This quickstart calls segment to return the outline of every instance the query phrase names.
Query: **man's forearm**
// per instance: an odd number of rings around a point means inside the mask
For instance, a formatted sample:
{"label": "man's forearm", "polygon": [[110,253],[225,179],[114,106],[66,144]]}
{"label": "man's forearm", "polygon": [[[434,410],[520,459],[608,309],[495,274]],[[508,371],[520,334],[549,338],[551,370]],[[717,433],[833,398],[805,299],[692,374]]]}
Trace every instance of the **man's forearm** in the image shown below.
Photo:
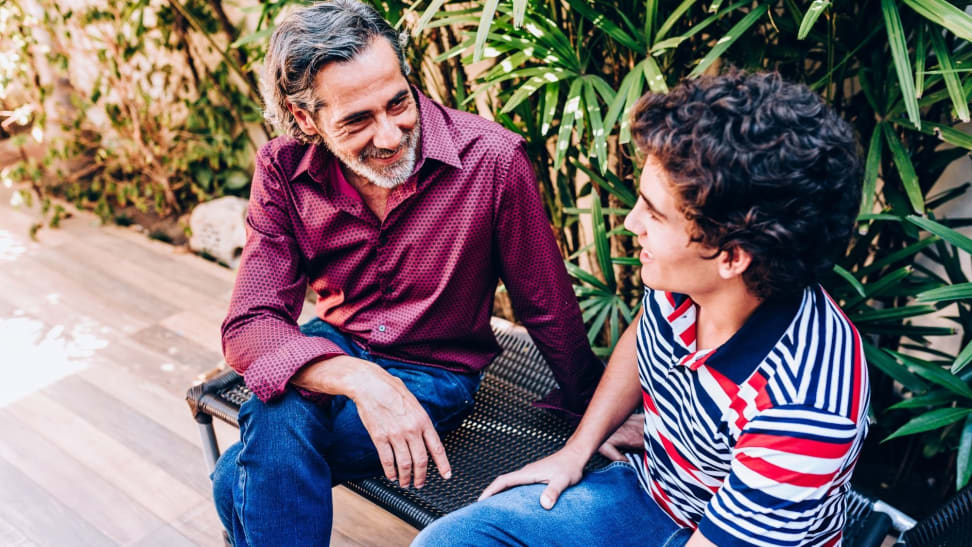
{"label": "man's forearm", "polygon": [[579,425],[567,443],[568,447],[587,457],[594,453],[607,437],[618,428],[637,406],[641,398],[641,388],[637,372],[637,356],[636,341],[640,313],[621,336],[610,359],[592,400]]}
{"label": "man's forearm", "polygon": [[342,395],[352,399],[356,399],[368,373],[374,372],[372,368],[381,368],[372,363],[346,355],[338,355],[317,360],[305,366],[292,377],[290,383],[295,386],[308,391],[332,395]]}

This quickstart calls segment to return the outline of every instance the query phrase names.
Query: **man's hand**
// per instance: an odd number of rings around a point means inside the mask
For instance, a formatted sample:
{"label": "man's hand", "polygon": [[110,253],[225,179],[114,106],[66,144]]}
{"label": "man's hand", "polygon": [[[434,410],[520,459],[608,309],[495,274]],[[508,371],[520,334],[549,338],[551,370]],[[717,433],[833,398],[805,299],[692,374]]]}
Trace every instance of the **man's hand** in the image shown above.
{"label": "man's hand", "polygon": [[531,463],[516,471],[499,476],[484,490],[478,500],[482,500],[512,487],[527,484],[544,483],[548,485],[541,494],[540,501],[541,506],[548,510],[552,509],[563,490],[575,484],[582,478],[583,468],[588,458],[566,446],[563,449],[547,457]]}
{"label": "man's hand", "polygon": [[626,461],[627,459],[622,452],[644,451],[644,414],[633,414],[599,447],[598,452],[605,457],[615,461]]}
{"label": "man's hand", "polygon": [[451,468],[441,441],[426,411],[401,380],[371,362],[344,355],[309,365],[292,378],[292,382],[299,387],[325,393],[344,394],[353,400],[357,407],[359,417],[375,445],[385,476],[392,481],[397,480],[403,488],[413,482],[420,489],[426,481],[429,454],[435,463],[441,476],[447,479],[451,477]]}

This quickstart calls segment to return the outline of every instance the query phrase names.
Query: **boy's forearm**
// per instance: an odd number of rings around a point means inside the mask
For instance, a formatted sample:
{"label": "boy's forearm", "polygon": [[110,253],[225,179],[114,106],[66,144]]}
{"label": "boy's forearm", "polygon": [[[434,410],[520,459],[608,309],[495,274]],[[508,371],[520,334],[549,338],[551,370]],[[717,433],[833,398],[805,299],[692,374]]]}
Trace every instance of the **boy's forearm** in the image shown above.
{"label": "boy's forearm", "polygon": [[636,344],[638,324],[640,320],[640,313],[618,340],[604,373],[591,402],[573,435],[569,438],[565,447],[574,451],[585,458],[590,457],[601,445],[631,414],[641,399],[641,388],[637,370],[637,353]]}

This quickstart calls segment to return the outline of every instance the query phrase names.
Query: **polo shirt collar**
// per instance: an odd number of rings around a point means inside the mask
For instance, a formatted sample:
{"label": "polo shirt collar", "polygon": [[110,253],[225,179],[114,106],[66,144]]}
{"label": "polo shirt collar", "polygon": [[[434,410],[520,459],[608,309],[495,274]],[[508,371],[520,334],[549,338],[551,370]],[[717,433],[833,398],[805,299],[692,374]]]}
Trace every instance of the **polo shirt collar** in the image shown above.
{"label": "polo shirt collar", "polygon": [[695,305],[686,295],[675,293],[666,293],[666,298],[672,307],[665,316],[679,342],[679,359],[673,366],[685,366],[695,370],[704,365],[717,371],[737,384],[744,382],[762,362],[785,333],[799,310],[808,287],[803,291],[764,300],[746,320],[741,328],[728,340],[718,348],[696,351],[695,328]]}

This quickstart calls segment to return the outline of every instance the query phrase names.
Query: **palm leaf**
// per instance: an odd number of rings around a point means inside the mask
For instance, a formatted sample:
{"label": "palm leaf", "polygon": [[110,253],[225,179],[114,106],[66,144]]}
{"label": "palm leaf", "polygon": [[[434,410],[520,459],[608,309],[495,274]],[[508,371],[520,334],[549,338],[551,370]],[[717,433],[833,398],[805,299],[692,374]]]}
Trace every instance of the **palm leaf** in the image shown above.
{"label": "palm leaf", "polygon": [[610,259],[610,240],[606,233],[605,221],[600,202],[600,196],[596,193],[592,192],[591,196],[592,210],[592,219],[593,235],[595,247],[595,253],[606,285],[612,293],[616,287],[613,266]]}
{"label": "palm leaf", "polygon": [[972,41],[972,17],[967,14],[945,0],[902,0],[906,5],[927,19],[949,30],[966,41]]}
{"label": "palm leaf", "polygon": [[482,59],[483,55],[483,51],[491,25],[495,16],[497,5],[499,0],[485,0],[483,4],[483,8],[476,34],[474,53],[474,61],[478,61]]}
{"label": "palm leaf", "polygon": [[972,239],[969,238],[956,231],[930,219],[914,215],[910,215],[906,217],[908,221],[927,231],[936,235],[968,253],[972,254]]}
{"label": "palm leaf", "polygon": [[556,145],[555,168],[559,169],[563,164],[566,153],[569,146],[575,119],[581,111],[581,88],[583,83],[582,79],[578,78],[573,81],[569,90],[562,117]]}
{"label": "palm leaf", "polygon": [[970,115],[968,101],[963,90],[961,82],[955,70],[955,65],[951,55],[945,44],[944,40],[940,34],[933,31],[930,35],[932,46],[940,65],[947,90],[954,106],[957,117],[964,122],[970,121]]}
{"label": "palm leaf", "polygon": [[830,0],[814,0],[804,16],[798,31],[798,40],[803,40],[808,35],[814,24],[825,9],[831,5]]}
{"label": "palm leaf", "polygon": [[694,78],[700,75],[717,59],[743,34],[765,14],[769,8],[769,4],[761,4],[749,13],[728,31],[704,57],[688,76],[688,78]]}
{"label": "palm leaf", "polygon": [[890,48],[903,99],[909,118],[913,124],[920,127],[921,123],[913,76],[911,72],[911,64],[908,57],[908,48],[897,6],[894,0],[882,0],[881,4]]}
{"label": "palm leaf", "polygon": [[972,412],[972,409],[962,408],[944,408],[930,411],[911,420],[886,438],[881,441],[884,442],[899,437],[928,431],[940,428],[965,418]]}
{"label": "palm leaf", "polygon": [[884,124],[883,127],[887,143],[892,153],[892,156],[911,206],[915,212],[922,213],[925,207],[923,197],[919,183],[918,178],[913,165],[901,142],[889,124]]}
{"label": "palm leaf", "polygon": [[862,194],[861,213],[867,213],[872,210],[875,196],[877,175],[881,162],[883,146],[882,134],[884,122],[880,122],[875,126],[870,139],[865,166],[864,179]]}

